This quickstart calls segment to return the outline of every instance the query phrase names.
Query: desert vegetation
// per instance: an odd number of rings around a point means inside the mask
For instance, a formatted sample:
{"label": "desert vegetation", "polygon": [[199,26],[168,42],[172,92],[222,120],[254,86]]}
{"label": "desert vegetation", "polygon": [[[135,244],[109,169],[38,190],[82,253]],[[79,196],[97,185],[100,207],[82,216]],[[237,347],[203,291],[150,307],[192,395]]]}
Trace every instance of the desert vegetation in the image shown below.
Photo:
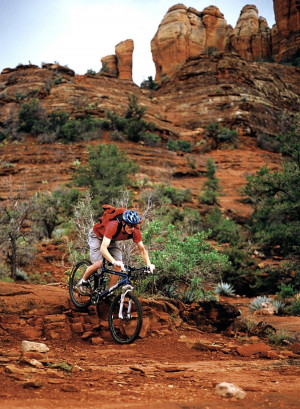
{"label": "desert vegetation", "polygon": [[[148,209],[143,226],[144,240],[152,254],[153,261],[157,267],[155,275],[140,284],[139,292],[150,294],[157,294],[178,298],[187,303],[216,296],[223,293],[256,296],[277,295],[278,311],[299,314],[299,300],[297,296],[300,286],[299,251],[300,247],[299,204],[300,200],[299,173],[299,118],[284,119],[286,130],[273,141],[270,150],[280,149],[285,160],[281,171],[272,171],[265,165],[256,174],[249,176],[242,192],[244,199],[253,206],[253,213],[249,224],[241,224],[222,213],[219,202],[222,189],[212,158],[208,158],[206,165],[206,180],[197,201],[208,206],[204,216],[188,206],[192,199],[192,192],[188,189],[182,190],[167,184],[140,183],[135,177],[139,167],[113,144],[100,144],[87,147],[87,164],[74,163],[72,183],[50,192],[37,193],[32,197],[26,197],[26,189],[16,194],[12,192],[12,205],[1,213],[0,224],[1,236],[0,247],[3,258],[0,272],[2,279],[9,277],[13,280],[26,277],[22,270],[34,256],[35,242],[46,240],[57,240],[64,235],[70,236],[69,245],[70,259],[73,263],[78,257],[86,255],[86,245],[79,231],[85,231],[99,217],[100,203],[120,203],[126,194],[126,205],[131,206],[133,198],[133,189],[139,189],[138,206],[142,209]],[[154,125],[144,120],[145,108],[139,105],[137,97],[133,94],[128,97],[128,105],[124,116],[108,111],[105,118],[97,119],[86,113],[79,119],[73,118],[66,112],[56,110],[47,115],[38,99],[19,99],[21,103],[17,119],[2,126],[0,138],[8,144],[29,133],[37,138],[38,143],[56,142],[72,143],[82,140],[86,142],[101,138],[104,131],[110,133],[112,141],[123,140],[154,146],[162,143],[160,136],[153,133]],[[236,146],[238,133],[212,122],[205,130],[206,141],[212,149],[218,149],[224,143]],[[266,257],[277,254],[286,261],[279,265],[258,268],[257,261],[252,255],[259,251]],[[192,147],[189,141],[169,139],[165,147],[170,150],[188,153]],[[257,143],[270,145],[270,140],[263,136]],[[289,297],[283,296],[283,285],[290,289]]]}

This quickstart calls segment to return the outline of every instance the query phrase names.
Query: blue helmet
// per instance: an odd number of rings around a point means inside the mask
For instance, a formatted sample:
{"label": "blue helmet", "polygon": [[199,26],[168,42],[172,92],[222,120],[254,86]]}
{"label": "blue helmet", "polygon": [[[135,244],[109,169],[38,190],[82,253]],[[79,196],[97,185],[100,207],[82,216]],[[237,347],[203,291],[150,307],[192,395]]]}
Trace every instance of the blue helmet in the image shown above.
{"label": "blue helmet", "polygon": [[126,210],[123,214],[123,220],[127,223],[129,223],[135,225],[139,224],[141,220],[141,218],[137,212],[132,210]]}

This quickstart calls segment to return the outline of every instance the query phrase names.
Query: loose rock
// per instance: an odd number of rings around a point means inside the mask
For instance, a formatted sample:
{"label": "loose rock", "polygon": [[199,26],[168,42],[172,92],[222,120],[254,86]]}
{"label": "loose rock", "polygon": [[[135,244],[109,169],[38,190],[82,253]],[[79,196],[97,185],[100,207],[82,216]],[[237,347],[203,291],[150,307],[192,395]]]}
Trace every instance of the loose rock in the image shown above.
{"label": "loose rock", "polygon": [[246,392],[242,389],[233,384],[225,382],[222,382],[216,386],[216,393],[221,396],[224,397],[233,397],[239,399],[244,399],[246,395]]}

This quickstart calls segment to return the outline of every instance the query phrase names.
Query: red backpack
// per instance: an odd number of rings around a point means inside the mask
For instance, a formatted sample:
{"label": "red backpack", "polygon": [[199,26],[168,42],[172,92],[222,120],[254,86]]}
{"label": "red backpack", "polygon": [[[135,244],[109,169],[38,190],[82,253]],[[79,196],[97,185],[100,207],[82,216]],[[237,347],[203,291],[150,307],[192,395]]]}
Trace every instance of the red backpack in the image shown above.
{"label": "red backpack", "polygon": [[100,222],[95,224],[93,228],[94,233],[99,237],[104,236],[104,233],[107,225],[110,221],[114,220],[118,220],[119,222],[119,226],[116,234],[114,235],[116,236],[118,235],[121,229],[121,225],[122,217],[123,213],[127,210],[124,208],[117,208],[111,205],[106,204],[101,207],[105,210],[104,211],[103,215],[99,218]]}

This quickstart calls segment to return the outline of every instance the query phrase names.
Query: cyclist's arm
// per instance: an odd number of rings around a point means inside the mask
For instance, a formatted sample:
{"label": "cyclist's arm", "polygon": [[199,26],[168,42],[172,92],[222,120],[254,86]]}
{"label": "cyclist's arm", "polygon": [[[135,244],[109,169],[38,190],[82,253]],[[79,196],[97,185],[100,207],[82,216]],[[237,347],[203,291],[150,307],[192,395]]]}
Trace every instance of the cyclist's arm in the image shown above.
{"label": "cyclist's arm", "polygon": [[115,260],[111,254],[109,253],[108,248],[110,244],[111,240],[105,236],[104,235],[100,249],[100,252],[104,258],[108,261],[113,264],[115,261]]}
{"label": "cyclist's arm", "polygon": [[151,262],[147,251],[142,241],[140,241],[137,245],[140,252],[141,256],[143,259],[146,265],[149,266],[151,265]]}

